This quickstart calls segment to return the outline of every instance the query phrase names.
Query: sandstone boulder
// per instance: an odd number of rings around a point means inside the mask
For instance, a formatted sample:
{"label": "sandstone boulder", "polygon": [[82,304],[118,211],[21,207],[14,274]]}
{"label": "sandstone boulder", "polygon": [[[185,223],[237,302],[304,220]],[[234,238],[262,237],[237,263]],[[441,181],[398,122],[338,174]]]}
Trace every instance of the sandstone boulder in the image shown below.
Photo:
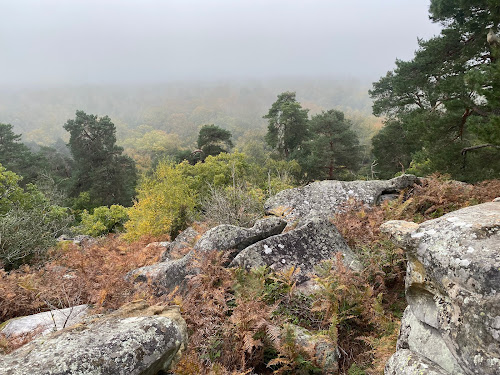
{"label": "sandstone boulder", "polygon": [[81,322],[87,315],[89,310],[89,305],[79,305],[68,308],[49,311],[27,316],[12,319],[3,324],[0,330],[0,334],[6,338],[16,337],[26,335],[32,335],[36,336],[41,335],[45,335],[54,332]]}
{"label": "sandstone boulder", "polygon": [[181,291],[187,286],[186,277],[197,273],[196,269],[191,267],[192,251],[182,258],[158,263],[148,266],[143,267],[130,271],[125,277],[125,279],[136,284],[139,289],[144,286],[148,286],[152,287],[153,292],[157,297],[172,292],[177,286]]}
{"label": "sandstone boulder", "polygon": [[165,250],[162,254],[160,260],[163,262],[173,259],[178,259],[183,256],[187,254],[191,249],[196,241],[198,233],[193,227],[189,227],[177,235],[174,241],[170,242],[166,247],[165,245]]}
{"label": "sandstone boulder", "polygon": [[230,265],[243,267],[249,269],[266,265],[275,270],[285,269],[294,266],[300,268],[298,279],[299,283],[306,281],[316,265],[322,261],[333,258],[338,252],[342,253],[344,262],[348,266],[356,270],[361,267],[355,256],[333,223],[327,217],[315,216],[307,219],[303,225],[288,232],[270,237],[260,241],[242,250],[233,260]]}
{"label": "sandstone boulder", "polygon": [[429,362],[448,374],[482,374],[491,375],[500,373],[500,202],[491,202],[462,209],[418,225],[400,221],[391,221],[384,224],[380,229],[392,236],[394,242],[405,249],[408,255],[408,265],[406,281],[406,297],[409,305],[404,317],[398,344],[398,351],[388,364],[386,374],[413,372],[398,372],[395,366],[402,366],[403,361],[401,351],[410,351],[413,359],[424,358],[422,365]]}
{"label": "sandstone boulder", "polygon": [[148,308],[141,302],[127,306],[108,316],[98,318],[94,321],[68,328],[33,341],[10,354],[2,357],[0,365],[0,373],[8,375],[23,375],[27,374],[48,375],[91,375],[124,374],[151,375],[168,370],[174,360],[176,360],[187,344],[187,329],[177,307],[173,308],[156,307]]}
{"label": "sandstone boulder", "polygon": [[397,351],[389,360],[386,365],[384,372],[385,375],[448,375],[451,374],[447,372],[434,363],[412,351],[407,349],[403,349]]}
{"label": "sandstone boulder", "polygon": [[194,247],[195,250],[204,252],[214,250],[225,250],[234,249],[239,251],[259,241],[282,232],[286,225],[286,221],[276,217],[269,217],[257,221],[252,228],[244,228],[231,225],[220,225],[209,230],[203,234]]}
{"label": "sandstone boulder", "polygon": [[313,213],[318,214],[324,214],[332,216],[344,203],[350,199],[354,199],[359,200],[371,205],[377,204],[383,199],[384,195],[397,193],[403,189],[413,185],[419,181],[414,175],[404,175],[399,177],[388,180],[354,181],[340,181],[328,180],[315,182],[305,186],[297,188],[284,190],[267,200],[265,204],[265,209],[267,213],[283,217],[290,222]]}

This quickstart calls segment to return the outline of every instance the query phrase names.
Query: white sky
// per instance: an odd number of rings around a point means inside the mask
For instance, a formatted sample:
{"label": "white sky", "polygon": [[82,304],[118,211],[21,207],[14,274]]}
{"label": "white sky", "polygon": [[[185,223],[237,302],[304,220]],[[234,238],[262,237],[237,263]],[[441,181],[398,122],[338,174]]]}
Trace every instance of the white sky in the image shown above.
{"label": "white sky", "polygon": [[417,46],[417,37],[426,39],[439,33],[439,27],[427,19],[430,0],[145,0],[0,0],[0,85],[52,84],[149,83],[184,80],[308,76],[354,77],[375,82],[389,70],[393,69],[395,58],[410,60]]}

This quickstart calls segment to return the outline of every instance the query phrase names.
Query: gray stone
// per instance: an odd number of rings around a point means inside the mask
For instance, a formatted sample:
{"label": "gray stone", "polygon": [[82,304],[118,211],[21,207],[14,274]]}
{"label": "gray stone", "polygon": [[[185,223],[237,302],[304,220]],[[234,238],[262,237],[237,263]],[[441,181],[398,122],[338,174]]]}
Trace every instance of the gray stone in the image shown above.
{"label": "gray stone", "polygon": [[408,349],[431,361],[433,363],[438,365],[443,369],[451,374],[460,375],[464,375],[463,371],[444,341],[443,337],[438,330],[433,327],[429,326],[416,318],[412,311],[412,306],[408,306],[406,309],[402,319],[402,324],[398,341],[398,349]]}
{"label": "gray stone", "polygon": [[166,261],[143,267],[130,271],[125,277],[125,279],[134,283],[139,288],[146,286],[151,287],[155,295],[158,296],[171,293],[176,287],[182,290],[187,286],[186,277],[198,273],[197,269],[191,267],[192,251],[180,259]]}
{"label": "gray stone", "polygon": [[[405,249],[408,255],[408,266],[406,280],[406,296],[413,315],[423,326],[417,329],[425,329],[440,335],[448,350],[464,374],[500,374],[500,202],[491,202],[462,209],[423,223],[417,226],[403,221],[391,221],[382,225],[381,230],[391,235],[394,242]],[[430,360],[439,361],[435,358],[431,358],[425,343],[415,342],[410,349],[415,353]],[[461,373],[454,366],[450,373]],[[448,365],[441,363],[444,368],[451,369]]]}
{"label": "gray stone", "polygon": [[377,204],[382,200],[384,195],[396,193],[403,189],[413,185],[419,182],[418,178],[412,175],[405,175],[388,180],[354,181],[340,181],[328,180],[315,182],[305,186],[297,188],[284,190],[267,200],[264,207],[267,213],[279,216],[283,216],[288,222],[292,222],[296,220],[312,213],[319,214],[325,214],[331,216],[336,213],[339,208],[350,199],[354,199],[359,200],[371,205]]}
{"label": "gray stone", "polygon": [[420,356],[414,352],[407,349],[403,349],[397,351],[388,361],[385,367],[384,372],[385,375],[454,375],[449,373],[424,357]]}
{"label": "gray stone", "polygon": [[299,283],[306,281],[316,265],[322,261],[333,258],[339,252],[343,254],[344,264],[358,271],[361,267],[355,256],[333,223],[327,217],[311,217],[301,226],[288,232],[267,238],[244,249],[234,258],[230,265],[235,267],[240,266],[248,269],[266,265],[275,270],[285,269],[294,266],[300,268],[298,279]]}
{"label": "gray stone", "polygon": [[5,323],[0,331],[0,335],[8,338],[30,334],[43,335],[71,326],[80,322],[88,315],[89,305],[79,305],[68,308],[49,311],[27,316],[11,319]]}
{"label": "gray stone", "polygon": [[295,343],[298,349],[307,353],[313,358],[317,367],[321,368],[323,374],[337,374],[339,369],[338,360],[339,358],[337,345],[332,343],[328,337],[320,335],[314,335],[306,329],[292,324],[286,324],[283,328],[280,335],[280,340],[283,340],[283,337],[287,335],[287,331],[291,330],[294,337]]}
{"label": "gray stone", "polygon": [[239,251],[261,240],[281,233],[286,226],[286,221],[276,217],[269,217],[257,221],[252,228],[244,228],[231,225],[220,225],[209,230],[203,234],[194,247],[194,250],[204,252],[214,250],[228,250],[232,249]]}
{"label": "gray stone", "polygon": [[184,255],[191,250],[199,234],[194,228],[189,227],[183,231],[167,246],[166,245],[166,250],[162,254],[160,260],[164,262],[173,258],[174,259],[179,257],[179,255]]}
{"label": "gray stone", "polygon": [[96,239],[94,237],[87,235],[78,235],[73,238],[73,243],[78,245],[85,246],[90,246],[96,243]]}
{"label": "gray stone", "polygon": [[0,373],[8,375],[23,375],[27,374],[48,375],[67,375],[71,374],[86,375],[152,375],[169,369],[173,361],[178,359],[179,353],[187,344],[187,330],[185,322],[181,317],[178,308],[147,307],[142,303],[127,306],[110,315],[51,334],[33,341],[10,354],[2,357],[0,365]]}

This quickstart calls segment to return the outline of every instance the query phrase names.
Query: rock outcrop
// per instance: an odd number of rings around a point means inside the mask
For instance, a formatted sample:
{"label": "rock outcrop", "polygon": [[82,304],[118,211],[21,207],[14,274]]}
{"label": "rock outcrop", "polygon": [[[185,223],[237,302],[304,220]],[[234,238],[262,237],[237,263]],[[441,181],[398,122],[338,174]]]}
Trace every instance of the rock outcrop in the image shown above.
{"label": "rock outcrop", "polygon": [[384,195],[397,193],[403,189],[413,185],[419,182],[418,178],[412,175],[405,175],[388,180],[354,181],[337,181],[329,180],[314,182],[306,186],[282,191],[267,200],[265,204],[265,209],[267,213],[279,216],[283,216],[289,223],[313,213],[316,214],[324,214],[332,216],[344,203],[350,199],[354,199],[359,200],[371,205],[379,203],[383,199]]}
{"label": "rock outcrop", "polygon": [[231,225],[220,225],[211,229],[204,233],[193,248],[198,251],[225,250],[233,249],[237,251],[240,251],[257,242],[267,238],[281,233],[286,226],[286,221],[276,217],[269,217],[257,221],[253,227],[249,228],[244,228]]}
{"label": "rock outcrop", "polygon": [[462,209],[423,223],[419,225],[402,221],[389,221],[380,228],[392,237],[394,242],[406,250],[409,258],[406,281],[406,297],[409,305],[405,311],[398,343],[398,351],[386,365],[386,374],[416,374],[427,368],[425,374],[500,374],[500,202],[491,202]]}
{"label": "rock outcrop", "polygon": [[154,294],[158,296],[171,293],[174,289],[178,288],[183,291],[187,287],[186,277],[197,273],[197,270],[191,266],[192,252],[179,259],[166,261],[143,267],[130,271],[125,277],[125,279],[136,284],[139,289],[143,286],[150,286]]}
{"label": "rock outcrop", "polygon": [[187,329],[177,307],[169,308],[155,306],[149,308],[142,303],[132,303],[110,315],[69,328],[35,340],[10,354],[2,357],[0,365],[0,373],[8,375],[23,375],[27,374],[48,375],[67,375],[71,374],[86,375],[108,375],[124,374],[151,375],[168,370],[172,362],[177,359],[187,344]]}
{"label": "rock outcrop", "polygon": [[6,338],[16,337],[24,335],[45,335],[55,331],[57,331],[76,324],[80,322],[87,316],[89,309],[89,305],[79,305],[68,308],[49,311],[27,316],[12,319],[2,324],[2,328],[0,330],[0,334]]}
{"label": "rock outcrop", "polygon": [[[258,241],[279,233],[285,228],[286,222],[278,218],[266,218],[258,221],[252,228],[242,228],[230,225],[219,225],[206,232],[194,245],[194,249],[198,252],[204,252],[214,250],[229,250],[234,249],[236,253],[240,250]],[[193,252],[191,251],[180,259],[168,260],[169,256],[166,254],[163,258],[167,260],[156,264],[139,268],[129,272],[126,276],[126,279],[137,284],[148,285],[153,288],[153,293],[158,296],[170,293],[176,288],[183,290],[187,285],[187,276],[196,274],[199,270],[192,266]],[[186,230],[183,236],[178,236],[176,240],[170,244],[166,252],[178,251],[188,245],[185,243],[195,238],[193,231]]]}
{"label": "rock outcrop", "polygon": [[333,223],[327,217],[309,217],[303,225],[288,232],[270,237],[260,241],[246,248],[239,253],[229,265],[234,266],[239,266],[249,269],[265,265],[275,270],[279,270],[293,266],[300,268],[299,283],[304,281],[308,278],[308,274],[314,271],[314,267],[323,260],[332,259],[339,251],[343,256],[344,263],[355,270],[360,269],[360,265],[355,256]]}
{"label": "rock outcrop", "polygon": [[181,232],[175,239],[175,240],[169,243],[165,246],[165,250],[161,256],[161,261],[164,262],[173,259],[179,259],[190,251],[196,241],[196,237],[199,235],[197,231],[191,227],[189,227]]}

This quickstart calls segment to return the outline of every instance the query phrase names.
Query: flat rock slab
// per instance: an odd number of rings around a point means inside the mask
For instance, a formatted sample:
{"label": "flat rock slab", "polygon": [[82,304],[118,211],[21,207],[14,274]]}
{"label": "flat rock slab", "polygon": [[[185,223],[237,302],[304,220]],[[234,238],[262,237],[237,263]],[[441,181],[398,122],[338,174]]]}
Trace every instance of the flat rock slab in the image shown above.
{"label": "flat rock slab", "polygon": [[145,308],[128,311],[124,314],[120,312],[96,320],[91,322],[63,330],[33,341],[10,354],[2,357],[0,365],[0,373],[7,375],[24,375],[28,374],[47,375],[67,375],[71,374],[86,375],[152,375],[161,370],[168,370],[179,350],[187,345],[187,332],[185,323],[180,316],[178,309],[150,309]]}
{"label": "flat rock slab", "polygon": [[[454,361],[447,355],[433,357],[433,352],[429,350],[427,340],[406,339],[414,343],[408,348],[413,352],[438,364],[450,373],[479,374],[491,375],[500,373],[500,202],[490,202],[458,210],[418,225],[402,221],[390,221],[381,225],[381,230],[389,234],[394,242],[406,250],[408,257],[406,284],[406,297],[414,319],[403,319],[403,329],[407,324],[412,332],[419,331],[419,337],[432,337],[437,342],[436,335],[440,335]],[[405,341],[403,333],[399,339]]]}
{"label": "flat rock slab", "polygon": [[306,281],[309,277],[308,275],[314,271],[314,267],[322,261],[334,258],[339,251],[343,256],[344,264],[358,271],[361,267],[355,256],[333,223],[326,217],[311,217],[301,226],[291,231],[262,240],[242,250],[229,265],[236,267],[240,266],[249,269],[266,265],[275,270],[281,270],[294,266],[300,268],[299,283]]}
{"label": "flat rock slab", "polygon": [[68,308],[49,311],[22,317],[12,319],[7,322],[0,331],[0,334],[5,336],[7,338],[29,334],[44,335],[71,326],[80,322],[88,315],[90,305],[79,305]]}
{"label": "flat rock slab", "polygon": [[282,216],[289,222],[302,218],[312,213],[319,214],[334,215],[342,205],[350,199],[354,199],[359,200],[371,205],[377,204],[381,201],[384,194],[391,194],[396,193],[419,182],[418,178],[412,175],[404,175],[399,177],[388,180],[354,181],[342,181],[328,180],[315,182],[302,187],[284,190],[267,200],[264,207],[266,212],[278,216]]}

